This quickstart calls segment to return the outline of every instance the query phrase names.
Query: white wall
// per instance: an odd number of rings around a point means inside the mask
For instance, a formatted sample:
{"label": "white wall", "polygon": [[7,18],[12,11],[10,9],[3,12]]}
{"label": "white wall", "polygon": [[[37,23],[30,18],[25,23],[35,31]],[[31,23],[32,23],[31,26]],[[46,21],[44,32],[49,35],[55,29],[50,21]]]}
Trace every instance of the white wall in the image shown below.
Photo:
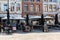
{"label": "white wall", "polygon": [[[53,4],[58,5],[58,2],[60,1],[56,0],[58,1],[56,3],[52,2],[44,2],[44,0],[43,1],[43,7],[45,3],[46,4],[49,5],[50,4],[55,5]],[[56,14],[57,12],[58,11],[54,12],[44,12],[44,6],[43,8],[43,14]]]}
{"label": "white wall", "polygon": [[[13,2],[20,3],[20,11],[16,11],[15,9],[14,14],[15,12],[21,14],[22,12],[22,0],[17,1],[19,0],[11,1],[9,0],[9,8],[10,8],[11,4],[10,3]],[[5,12],[3,10],[3,6],[4,4],[8,4],[8,1],[2,1],[0,0],[1,6],[1,11]],[[12,13],[14,12],[12,12],[9,10],[11,14]],[[16,10],[16,6],[15,4],[15,8]]]}
{"label": "white wall", "polygon": [[[14,2],[15,4],[15,10],[13,13],[17,12],[15,13],[20,13],[21,15],[22,11],[22,0],[16,0],[14,1],[9,1],[9,4],[11,7],[10,3],[13,2]],[[20,3],[20,11],[16,11],[16,4],[17,3]],[[9,6],[9,8],[10,8],[10,7]],[[12,13],[11,11],[10,12]],[[15,2],[16,2],[16,3],[15,3]]]}
{"label": "white wall", "polygon": [[[16,9],[14,12],[15,13],[16,12],[18,14],[12,14],[13,12],[12,12],[9,10],[11,14],[10,13],[10,15],[14,15],[14,16],[22,14],[22,0],[20,0],[16,1],[18,0],[12,1],[9,0],[9,9],[10,7],[10,2],[13,2],[20,3],[20,11],[17,12]],[[1,14],[0,15],[0,16],[4,16],[4,17],[8,15],[4,14],[7,12],[2,10],[3,8],[3,4],[8,3],[8,1],[4,0],[6,1],[2,1],[0,0],[1,5],[1,9],[0,13],[3,13]]]}

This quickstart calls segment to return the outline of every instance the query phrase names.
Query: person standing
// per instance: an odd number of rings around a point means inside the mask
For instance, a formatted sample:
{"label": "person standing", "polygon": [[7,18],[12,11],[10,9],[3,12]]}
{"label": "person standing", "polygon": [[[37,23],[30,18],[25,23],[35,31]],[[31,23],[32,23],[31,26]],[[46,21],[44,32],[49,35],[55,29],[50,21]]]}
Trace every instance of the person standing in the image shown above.
{"label": "person standing", "polygon": [[44,32],[48,32],[48,23],[50,22],[46,21],[45,20],[44,27]]}

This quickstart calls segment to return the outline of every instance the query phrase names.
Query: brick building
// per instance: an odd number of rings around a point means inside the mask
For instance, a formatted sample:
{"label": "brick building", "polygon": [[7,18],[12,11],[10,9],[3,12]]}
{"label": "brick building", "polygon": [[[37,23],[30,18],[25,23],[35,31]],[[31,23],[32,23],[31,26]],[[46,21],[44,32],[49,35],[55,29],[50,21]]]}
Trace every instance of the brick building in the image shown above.
{"label": "brick building", "polygon": [[39,17],[42,13],[42,0],[22,0],[22,16],[24,16],[25,18],[26,14],[33,15],[39,15]]}

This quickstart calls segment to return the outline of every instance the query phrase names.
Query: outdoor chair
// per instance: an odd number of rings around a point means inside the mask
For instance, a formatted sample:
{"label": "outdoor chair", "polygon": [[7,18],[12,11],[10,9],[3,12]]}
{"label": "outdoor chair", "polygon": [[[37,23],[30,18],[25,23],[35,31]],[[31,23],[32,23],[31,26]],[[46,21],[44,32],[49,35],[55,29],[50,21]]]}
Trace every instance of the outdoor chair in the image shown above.
{"label": "outdoor chair", "polygon": [[29,26],[25,26],[25,28],[24,32],[30,32],[30,27]]}

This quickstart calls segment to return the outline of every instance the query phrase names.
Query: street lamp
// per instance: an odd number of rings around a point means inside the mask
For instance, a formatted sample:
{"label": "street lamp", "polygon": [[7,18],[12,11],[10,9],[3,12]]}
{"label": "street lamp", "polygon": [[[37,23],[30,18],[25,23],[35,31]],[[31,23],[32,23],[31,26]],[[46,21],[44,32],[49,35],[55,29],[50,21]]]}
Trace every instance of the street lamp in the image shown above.
{"label": "street lamp", "polygon": [[11,24],[10,23],[10,21],[9,16],[10,18],[9,11],[9,0],[8,1],[8,9],[6,10],[7,12],[7,25]]}
{"label": "street lamp", "polygon": [[55,24],[57,27],[58,21],[58,19],[59,7],[57,9],[57,13],[55,15]]}
{"label": "street lamp", "polygon": [[9,16],[10,18],[9,11],[9,0],[8,1],[8,9],[6,10],[7,12],[7,27],[6,31],[7,29],[7,34],[11,33],[10,32],[10,21]]}
{"label": "street lamp", "polygon": [[30,15],[26,14],[26,25],[29,25],[29,16]]}

